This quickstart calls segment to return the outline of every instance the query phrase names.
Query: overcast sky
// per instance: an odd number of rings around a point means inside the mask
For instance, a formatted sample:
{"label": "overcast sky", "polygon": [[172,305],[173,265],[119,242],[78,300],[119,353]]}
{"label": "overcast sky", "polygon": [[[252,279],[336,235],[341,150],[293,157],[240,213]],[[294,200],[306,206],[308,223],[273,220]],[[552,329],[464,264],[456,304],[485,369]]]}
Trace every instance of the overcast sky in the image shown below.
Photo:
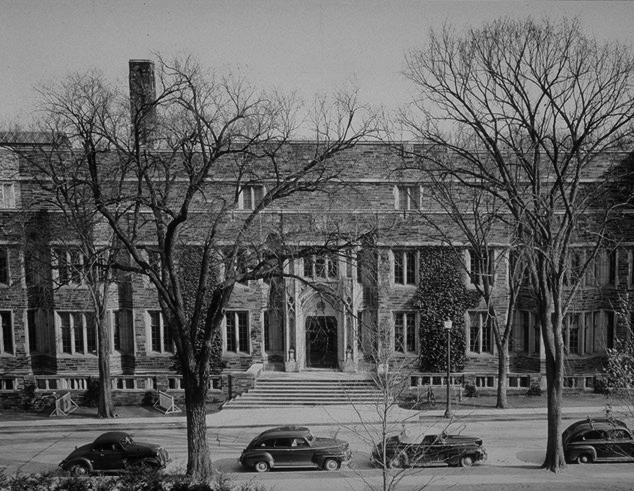
{"label": "overcast sky", "polygon": [[315,92],[331,91],[352,82],[359,87],[363,98],[373,103],[394,107],[408,100],[410,86],[401,74],[404,53],[410,48],[424,45],[429,28],[448,22],[460,27],[480,24],[497,16],[578,17],[589,32],[603,38],[615,39],[634,46],[634,1],[442,1],[310,0],[144,1],[124,0],[120,1],[0,0],[0,123],[27,121],[34,114],[34,85],[60,78],[70,72],[97,68],[112,80],[127,85],[127,61],[132,58],[153,58],[156,51],[167,57],[191,53],[207,67],[241,67],[253,81],[265,87],[276,86],[310,98]]}

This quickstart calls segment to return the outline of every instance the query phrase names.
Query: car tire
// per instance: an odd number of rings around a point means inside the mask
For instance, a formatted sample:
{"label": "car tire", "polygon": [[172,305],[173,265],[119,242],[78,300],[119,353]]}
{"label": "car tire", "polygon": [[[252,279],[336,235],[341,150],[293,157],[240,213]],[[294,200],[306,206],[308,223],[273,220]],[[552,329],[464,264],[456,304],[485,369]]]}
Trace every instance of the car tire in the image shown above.
{"label": "car tire", "polygon": [[406,454],[404,453],[400,453],[392,458],[389,462],[389,467],[398,468],[405,468],[409,466],[409,460]]}
{"label": "car tire", "polygon": [[592,463],[593,459],[592,455],[585,453],[577,456],[576,460],[575,460],[577,464],[583,464]]}
{"label": "car tire", "polygon": [[265,472],[269,471],[270,467],[267,461],[259,461],[254,464],[254,469],[258,472]]}
{"label": "car tire", "polygon": [[70,474],[74,476],[84,476],[88,474],[90,470],[87,464],[79,463],[77,463],[72,465],[69,469]]}
{"label": "car tire", "polygon": [[464,455],[460,458],[459,463],[460,467],[471,467],[473,464],[473,459],[471,455]]}
{"label": "car tire", "polygon": [[331,472],[339,470],[340,466],[340,462],[336,459],[332,458],[326,458],[322,464],[322,468],[327,471]]}

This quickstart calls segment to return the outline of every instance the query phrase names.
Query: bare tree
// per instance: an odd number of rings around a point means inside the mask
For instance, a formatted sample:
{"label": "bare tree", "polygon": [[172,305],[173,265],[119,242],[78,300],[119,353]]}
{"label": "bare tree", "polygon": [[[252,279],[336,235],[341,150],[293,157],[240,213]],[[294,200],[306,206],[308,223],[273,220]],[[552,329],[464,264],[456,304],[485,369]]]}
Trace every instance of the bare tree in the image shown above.
{"label": "bare tree", "polygon": [[[332,99],[321,98],[302,120],[302,107],[293,98],[259,91],[239,77],[206,74],[193,60],[160,61],[156,96],[132,109],[132,125],[125,122],[125,103],[105,105],[96,125],[89,124],[83,114],[65,112],[65,123],[78,137],[94,205],[131,259],[115,264],[118,269],[146,276],[156,290],[165,323],[172,336],[185,385],[188,454],[187,474],[197,480],[206,480],[213,474],[206,434],[206,403],[211,367],[215,361],[225,309],[237,283],[285,275],[283,266],[290,258],[339,250],[345,240],[328,222],[320,229],[323,245],[301,247],[301,237],[306,225],[285,217],[280,211],[295,195],[309,197],[335,183],[341,169],[336,156],[372,133],[371,118],[364,118],[365,109],[354,94],[339,94]],[[315,141],[293,146],[287,144],[299,126],[310,129]],[[47,108],[62,104],[64,91],[52,91],[47,94]],[[97,105],[103,93],[98,91],[88,99]]]}
{"label": "bare tree", "polygon": [[[576,293],[583,271],[601,246],[612,205],[602,209],[597,202],[602,185],[587,185],[584,179],[598,175],[594,171],[597,158],[610,161],[605,152],[621,149],[630,140],[634,115],[632,88],[633,59],[629,48],[616,44],[604,44],[584,34],[576,21],[564,21],[559,24],[529,19],[519,21],[499,20],[461,34],[447,27],[431,34],[428,48],[411,51],[407,57],[406,75],[414,84],[418,94],[413,106],[423,112],[423,118],[405,114],[403,120],[405,125],[439,150],[447,151],[453,156],[444,169],[461,184],[491,194],[504,203],[518,227],[518,237],[526,254],[529,276],[537,307],[537,315],[545,346],[548,404],[548,441],[544,467],[556,472],[565,465],[561,440],[561,405],[565,351],[562,326],[564,317]],[[590,243],[592,252],[574,275],[570,273],[571,247],[575,241]]]}
{"label": "bare tree", "polygon": [[[507,378],[509,366],[509,343],[513,330],[513,322],[520,288],[525,276],[526,262],[522,259],[523,249],[515,247],[516,231],[504,204],[494,197],[474,187],[465,188],[457,183],[441,169],[438,173],[426,166],[422,169],[431,184],[425,188],[434,202],[439,205],[443,214],[428,214],[422,211],[420,215],[428,226],[430,238],[448,246],[453,250],[457,262],[465,273],[474,290],[478,292],[487,313],[486,322],[491,329],[498,359],[497,408],[507,408]],[[438,155],[430,158],[442,159],[445,155]]]}

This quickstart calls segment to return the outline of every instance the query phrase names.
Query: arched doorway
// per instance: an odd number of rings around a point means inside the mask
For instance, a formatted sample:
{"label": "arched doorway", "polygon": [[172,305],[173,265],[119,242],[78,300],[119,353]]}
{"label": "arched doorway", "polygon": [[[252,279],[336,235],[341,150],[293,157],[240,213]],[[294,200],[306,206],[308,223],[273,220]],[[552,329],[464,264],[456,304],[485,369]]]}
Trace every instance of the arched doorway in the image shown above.
{"label": "arched doorway", "polygon": [[331,316],[310,316],[306,318],[305,328],[306,334],[306,366],[310,368],[336,368],[338,364],[337,355],[337,321],[335,317]]}

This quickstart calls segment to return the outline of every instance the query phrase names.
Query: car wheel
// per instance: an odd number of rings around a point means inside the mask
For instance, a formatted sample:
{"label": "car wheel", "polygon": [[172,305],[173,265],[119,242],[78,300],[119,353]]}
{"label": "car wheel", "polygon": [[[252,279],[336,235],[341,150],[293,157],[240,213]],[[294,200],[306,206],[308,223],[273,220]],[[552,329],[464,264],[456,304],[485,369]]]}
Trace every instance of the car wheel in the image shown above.
{"label": "car wheel", "polygon": [[257,472],[265,472],[269,471],[270,467],[268,463],[265,461],[259,461],[255,463],[254,467]]}
{"label": "car wheel", "polygon": [[330,472],[335,471],[337,471],[340,467],[340,462],[336,459],[330,458],[328,458],[324,460],[323,465],[323,469]]}
{"label": "car wheel", "polygon": [[581,454],[576,458],[576,462],[579,464],[583,464],[592,463],[593,459],[591,455],[589,454]]}
{"label": "car wheel", "polygon": [[88,474],[89,470],[88,466],[85,464],[80,463],[76,463],[71,466],[69,470],[71,475],[76,476],[84,476]]}
{"label": "car wheel", "polygon": [[469,455],[465,455],[461,457],[459,463],[461,467],[471,467],[473,464],[473,458]]}
{"label": "car wheel", "polygon": [[389,467],[400,468],[405,468],[409,466],[409,460],[406,454],[404,453],[400,453],[392,458],[389,462]]}

